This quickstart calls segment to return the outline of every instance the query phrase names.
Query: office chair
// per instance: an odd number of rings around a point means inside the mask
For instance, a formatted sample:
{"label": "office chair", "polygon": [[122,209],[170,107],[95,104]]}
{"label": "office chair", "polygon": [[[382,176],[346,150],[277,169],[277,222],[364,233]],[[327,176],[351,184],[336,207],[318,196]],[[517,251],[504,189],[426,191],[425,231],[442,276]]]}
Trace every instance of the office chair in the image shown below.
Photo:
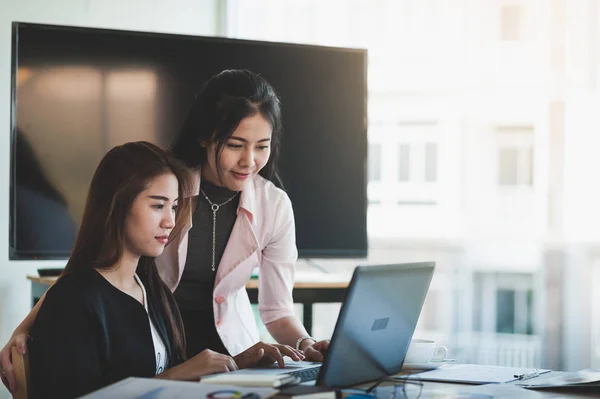
{"label": "office chair", "polygon": [[13,399],[28,399],[30,390],[29,383],[30,385],[29,370],[29,352],[23,355],[18,351],[15,345],[12,349],[12,360],[15,372],[17,389],[15,394],[13,395]]}

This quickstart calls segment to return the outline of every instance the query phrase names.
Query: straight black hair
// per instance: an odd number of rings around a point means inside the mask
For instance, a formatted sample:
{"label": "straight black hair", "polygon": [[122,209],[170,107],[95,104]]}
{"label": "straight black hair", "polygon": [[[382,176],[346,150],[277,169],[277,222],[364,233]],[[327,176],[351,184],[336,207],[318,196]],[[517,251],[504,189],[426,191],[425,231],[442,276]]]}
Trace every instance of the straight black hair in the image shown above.
{"label": "straight black hair", "polygon": [[[280,99],[274,89],[264,78],[248,70],[225,70],[209,78],[197,95],[185,121],[182,130],[172,146],[172,153],[189,167],[196,168],[205,164],[208,159],[208,153],[201,143],[215,143],[217,160],[219,158],[226,142],[244,118],[253,116],[259,113],[270,123],[272,130],[270,158],[259,174],[281,188],[283,187],[277,168],[282,130]],[[221,171],[217,170],[218,178]]]}

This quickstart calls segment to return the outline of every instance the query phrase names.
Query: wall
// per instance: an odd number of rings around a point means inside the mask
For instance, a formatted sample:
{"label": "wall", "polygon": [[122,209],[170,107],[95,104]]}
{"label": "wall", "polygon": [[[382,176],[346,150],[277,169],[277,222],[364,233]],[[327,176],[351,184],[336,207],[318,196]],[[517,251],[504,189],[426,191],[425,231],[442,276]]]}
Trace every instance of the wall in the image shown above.
{"label": "wall", "polygon": [[[16,21],[144,31],[205,35],[214,35],[218,32],[222,14],[219,0],[25,0],[0,0],[0,194],[0,255],[0,345],[4,345],[13,330],[27,313],[30,307],[30,285],[26,279],[26,275],[36,273],[36,269],[41,266],[62,266],[64,262],[12,262],[8,260],[9,183],[10,141],[10,81],[11,49],[11,22]],[[3,387],[0,390],[0,399],[11,397]]]}

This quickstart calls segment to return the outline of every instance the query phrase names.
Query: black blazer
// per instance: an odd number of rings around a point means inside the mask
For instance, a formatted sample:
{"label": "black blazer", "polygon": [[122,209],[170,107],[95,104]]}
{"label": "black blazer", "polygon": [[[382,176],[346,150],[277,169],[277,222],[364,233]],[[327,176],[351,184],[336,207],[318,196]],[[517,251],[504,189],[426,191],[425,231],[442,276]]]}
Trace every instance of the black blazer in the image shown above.
{"label": "black blazer", "polygon": [[[30,351],[32,387],[34,397],[70,398],[85,394],[130,376],[151,377],[156,374],[156,361],[148,315],[142,304],[113,286],[95,270],[89,269],[62,277],[49,289],[33,326]],[[155,299],[147,289],[149,313],[166,347],[170,365],[178,362],[172,346],[171,333],[166,324],[164,315],[159,311]],[[148,288],[143,273],[139,273],[140,278]]]}

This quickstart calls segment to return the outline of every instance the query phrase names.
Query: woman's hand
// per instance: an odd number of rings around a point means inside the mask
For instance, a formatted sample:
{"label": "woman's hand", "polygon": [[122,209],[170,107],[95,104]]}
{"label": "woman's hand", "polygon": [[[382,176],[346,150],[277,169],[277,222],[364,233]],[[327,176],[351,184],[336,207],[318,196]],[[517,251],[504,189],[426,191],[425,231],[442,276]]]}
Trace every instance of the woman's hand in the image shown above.
{"label": "woman's hand", "polygon": [[198,377],[209,374],[239,370],[234,360],[229,356],[207,349],[183,363],[186,364],[197,373]]}
{"label": "woman's hand", "polygon": [[8,342],[0,352],[0,377],[3,383],[10,392],[14,394],[16,390],[16,379],[11,357],[12,346],[17,346],[19,352],[22,354],[26,354],[28,335],[24,333],[20,333],[12,336]]}
{"label": "woman's hand", "polygon": [[277,362],[280,368],[286,366],[282,356],[287,356],[296,361],[304,360],[305,356],[302,352],[291,347],[292,346],[277,344],[270,344],[259,342],[258,343],[234,357],[234,359],[240,369],[252,367],[269,365]]}
{"label": "woman's hand", "polygon": [[168,369],[164,372],[157,376],[157,378],[179,380],[198,381],[204,375],[226,372],[238,370],[238,366],[232,357],[207,349],[177,366]]}
{"label": "woman's hand", "polygon": [[309,361],[313,361],[322,362],[328,350],[329,345],[330,341],[328,340],[324,340],[316,342],[307,340],[307,341],[311,342],[303,348],[304,353],[305,357],[305,360]]}

